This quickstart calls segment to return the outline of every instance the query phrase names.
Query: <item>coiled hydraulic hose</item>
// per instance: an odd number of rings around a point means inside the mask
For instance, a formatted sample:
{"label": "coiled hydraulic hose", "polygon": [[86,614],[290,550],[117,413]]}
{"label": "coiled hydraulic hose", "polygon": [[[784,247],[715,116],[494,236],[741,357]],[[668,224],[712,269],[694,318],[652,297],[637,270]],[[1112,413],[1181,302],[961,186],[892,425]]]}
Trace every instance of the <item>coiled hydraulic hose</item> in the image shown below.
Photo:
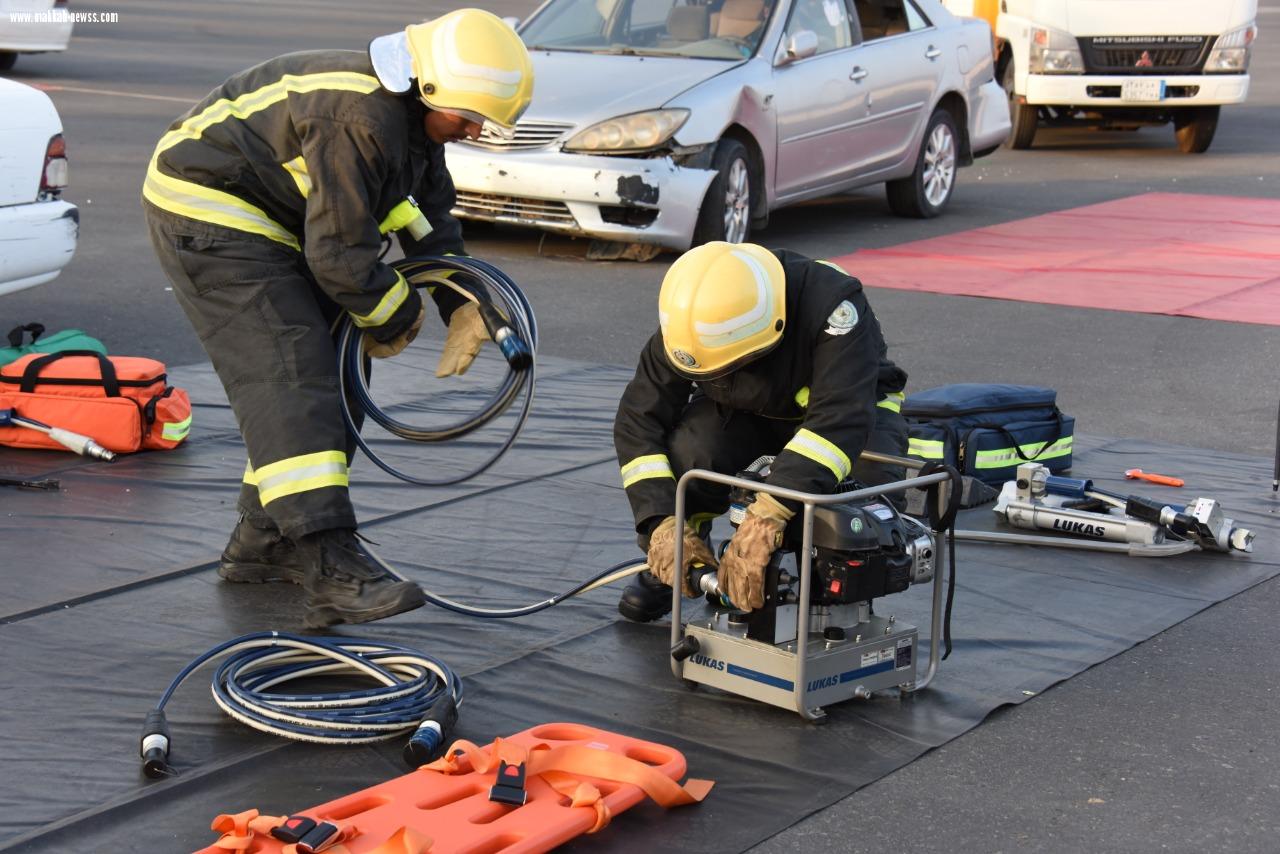
{"label": "coiled hydraulic hose", "polygon": [[[390,740],[411,730],[417,730],[404,751],[407,762],[420,765],[430,760],[455,722],[463,691],[460,678],[442,661],[411,648],[389,642],[333,637],[306,637],[271,631],[245,635],[222,643],[190,662],[173,680],[146,719],[140,749],[146,775],[155,778],[173,774],[168,764],[169,737],[164,708],[182,682],[202,665],[221,656],[227,656],[214,673],[212,689],[215,702],[231,717],[258,730],[296,740],[325,744],[356,745]],[[326,693],[283,693],[273,690],[293,680],[320,676],[359,677],[379,683],[374,688]]]}
{"label": "coiled hydraulic hose", "polygon": [[[536,380],[537,321],[531,306],[520,288],[499,269],[479,259],[463,256],[408,258],[392,264],[412,287],[449,287],[478,305],[487,330],[511,368],[502,382],[479,411],[455,423],[435,428],[418,427],[396,420],[379,407],[371,396],[362,331],[346,316],[338,328],[338,371],[344,421],[359,447],[376,466],[400,480],[423,486],[443,486],[461,483],[489,469],[514,444],[526,422],[532,405]],[[415,476],[394,467],[381,458],[361,435],[357,421],[351,410],[352,400],[369,419],[396,436],[413,442],[434,443],[454,440],[479,429],[504,413],[523,390],[524,399],[514,426],[505,441],[479,466],[456,476],[434,479]]]}

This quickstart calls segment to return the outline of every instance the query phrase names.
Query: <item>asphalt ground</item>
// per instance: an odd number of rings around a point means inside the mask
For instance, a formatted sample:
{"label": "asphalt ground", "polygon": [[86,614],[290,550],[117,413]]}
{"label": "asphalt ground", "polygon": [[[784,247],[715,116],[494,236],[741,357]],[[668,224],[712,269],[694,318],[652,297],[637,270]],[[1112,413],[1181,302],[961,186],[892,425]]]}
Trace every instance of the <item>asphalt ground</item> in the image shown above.
{"label": "asphalt ground", "polygon": [[[997,712],[986,724],[763,844],[759,851],[1274,851],[1280,849],[1280,741],[1275,737],[1279,583],[1273,580],[1225,602],[1013,709]],[[74,261],[54,283],[0,299],[0,329],[27,321],[85,329],[117,351],[154,356],[176,365],[205,359],[151,254],[141,214],[139,191],[152,145],[172,120],[230,73],[284,52],[325,47],[361,49],[372,37],[461,5],[389,1],[358,6],[339,0],[185,0],[181,3],[123,0],[112,4],[75,4],[76,11],[119,12],[118,24],[80,24],[67,54],[22,57],[8,77],[48,87],[64,121],[71,162],[70,198],[82,209],[81,241]],[[1270,326],[869,289],[895,359],[909,371],[913,389],[960,381],[1024,382],[1052,386],[1082,432],[1153,439],[1270,457],[1275,447],[1280,335]],[[891,216],[879,188],[778,212],[755,240],[825,258],[1152,191],[1280,198],[1280,56],[1271,47],[1273,28],[1280,27],[1280,1],[1262,0],[1249,103],[1225,110],[1211,151],[1198,157],[1177,153],[1171,127],[1125,132],[1042,130],[1034,150],[998,153],[963,171],[948,213],[929,222]],[[656,324],[656,294],[670,254],[648,263],[584,261],[582,244],[518,229],[468,227],[468,251],[502,267],[524,286],[539,315],[544,353],[603,363],[629,364]],[[1259,463],[1257,498],[1277,514],[1269,464]],[[486,6],[499,14],[526,15],[533,4],[503,0]]]}

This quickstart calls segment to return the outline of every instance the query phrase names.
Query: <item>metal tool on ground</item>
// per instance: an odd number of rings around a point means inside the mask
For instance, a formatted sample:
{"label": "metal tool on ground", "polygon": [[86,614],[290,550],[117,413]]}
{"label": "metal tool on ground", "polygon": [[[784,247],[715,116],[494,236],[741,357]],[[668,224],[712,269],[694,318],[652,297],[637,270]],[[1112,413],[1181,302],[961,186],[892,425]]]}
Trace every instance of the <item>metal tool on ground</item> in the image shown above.
{"label": "metal tool on ground", "polygon": [[60,482],[55,479],[50,479],[30,480],[18,478],[0,477],[0,486],[9,486],[18,488],[22,488],[42,490],[58,490],[60,487]]}
{"label": "metal tool on ground", "polygon": [[[678,482],[675,512],[677,529],[684,525],[686,486],[696,479],[732,486],[739,504],[759,491],[801,503],[804,511],[785,531],[783,542],[765,571],[765,607],[745,613],[725,604],[715,572],[702,566],[690,577],[696,588],[708,593],[709,614],[683,621],[680,585],[674,585],[672,605],[672,670],[676,677],[794,710],[811,722],[824,719],[823,706],[853,698],[868,698],[876,690],[897,689],[904,694],[925,688],[937,672],[943,638],[950,638],[944,623],[943,580],[949,577],[954,586],[954,547],[943,559],[942,536],[953,525],[960,492],[960,475],[953,467],[864,451],[863,458],[920,471],[917,477],[874,487],[851,488],[833,495],[804,493],[768,485],[757,470],[735,477],[697,469],[685,473]],[[918,628],[873,612],[872,600],[933,581],[929,663],[923,679],[917,677]],[[933,512],[930,526],[899,513],[885,497],[915,487],[930,487]],[[683,543],[676,538],[675,566],[683,565]],[[945,610],[949,617],[951,596],[947,595]]]}
{"label": "metal tool on ground", "polygon": [[[1166,556],[1199,548],[1227,552],[1252,552],[1253,533],[1226,516],[1216,499],[1198,498],[1186,505],[1169,504],[1140,496],[1124,496],[1095,487],[1091,481],[1050,475],[1046,467],[1035,462],[1019,465],[1016,479],[1005,484],[995,508],[996,515],[1015,527],[1052,532],[1063,536],[1049,537],[959,531],[956,536],[965,540],[1063,546],[1124,553],[1136,556]],[[1085,499],[1094,499],[1108,508],[1105,512],[1095,512],[1067,506]]]}
{"label": "metal tool on ground", "polygon": [[1183,479],[1175,477],[1145,472],[1137,468],[1125,470],[1125,477],[1128,479],[1137,479],[1156,484],[1174,487],[1182,487],[1185,483]]}
{"label": "metal tool on ground", "polygon": [[52,426],[20,415],[13,409],[0,409],[0,426],[16,426],[31,429],[44,434],[61,445],[76,453],[110,462],[114,460],[116,455],[103,447],[90,437],[64,429]]}

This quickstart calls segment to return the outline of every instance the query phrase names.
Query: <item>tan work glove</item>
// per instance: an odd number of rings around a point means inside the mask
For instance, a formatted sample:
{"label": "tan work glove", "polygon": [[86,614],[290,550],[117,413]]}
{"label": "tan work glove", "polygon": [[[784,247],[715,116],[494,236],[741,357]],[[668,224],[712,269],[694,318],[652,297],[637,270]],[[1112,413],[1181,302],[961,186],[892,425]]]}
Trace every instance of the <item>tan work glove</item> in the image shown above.
{"label": "tan work glove", "polygon": [[768,494],[759,491],[724,553],[718,572],[719,589],[740,610],[753,610],[764,606],[764,572],[774,552],[780,547],[784,529],[794,513]]}
{"label": "tan work glove", "polygon": [[490,339],[476,303],[468,301],[454,311],[450,318],[444,347],[435,374],[438,377],[464,374],[471,365],[484,343]]}
{"label": "tan work glove", "polygon": [[[675,560],[674,547],[676,535],[675,516],[667,516],[655,529],[650,537],[647,561],[651,573],[666,585],[674,586]],[[686,521],[683,538],[683,565],[681,574],[681,587],[684,597],[695,597],[699,593],[690,584],[688,569],[695,564],[716,567],[717,561],[705,542],[698,536],[697,530]]]}
{"label": "tan work glove", "polygon": [[414,322],[403,333],[386,342],[379,342],[366,334],[363,340],[364,353],[374,358],[386,358],[396,355],[402,351],[415,339],[423,324],[425,315],[425,308],[421,308]]}

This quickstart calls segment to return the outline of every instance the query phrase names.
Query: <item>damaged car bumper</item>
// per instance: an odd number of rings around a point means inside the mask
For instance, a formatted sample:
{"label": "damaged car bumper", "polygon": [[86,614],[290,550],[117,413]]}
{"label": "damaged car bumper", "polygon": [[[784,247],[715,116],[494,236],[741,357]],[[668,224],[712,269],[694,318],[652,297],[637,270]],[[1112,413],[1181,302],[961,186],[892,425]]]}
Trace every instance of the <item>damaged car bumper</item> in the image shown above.
{"label": "damaged car bumper", "polygon": [[671,157],[634,158],[567,154],[557,150],[494,153],[456,144],[447,150],[447,164],[457,192],[457,204],[452,213],[463,218],[524,225],[565,233],[622,242],[655,244],[678,250],[688,249],[705,192],[716,174],[713,170],[678,165]]}

